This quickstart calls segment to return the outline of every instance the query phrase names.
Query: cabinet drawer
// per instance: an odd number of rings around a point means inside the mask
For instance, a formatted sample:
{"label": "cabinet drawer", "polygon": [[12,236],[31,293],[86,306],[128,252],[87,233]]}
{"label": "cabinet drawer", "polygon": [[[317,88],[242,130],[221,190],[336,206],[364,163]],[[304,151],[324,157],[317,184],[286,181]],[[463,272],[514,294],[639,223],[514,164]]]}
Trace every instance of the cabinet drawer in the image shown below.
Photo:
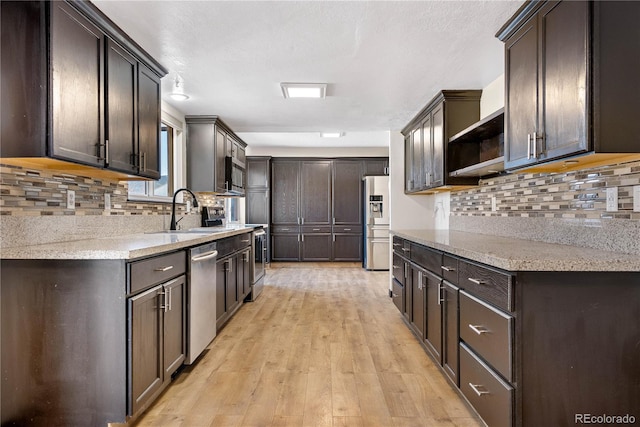
{"label": "cabinet drawer", "polygon": [[298,234],[299,232],[299,226],[295,225],[286,226],[284,225],[274,225],[272,229],[272,233],[276,234],[279,233],[289,233]]}
{"label": "cabinet drawer", "polygon": [[499,372],[508,380],[512,382],[512,348],[513,318],[489,306],[461,290],[460,295],[460,338]]}
{"label": "cabinet drawer", "polygon": [[362,233],[362,226],[358,225],[346,226],[338,226],[334,225],[333,228],[333,232],[336,233],[353,233],[355,234]]}
{"label": "cabinet drawer", "polygon": [[473,354],[471,350],[461,343],[460,348],[460,390],[479,414],[487,425],[494,427],[510,427],[512,423],[513,399],[514,389],[495,374],[492,370]]}
{"label": "cabinet drawer", "polygon": [[392,242],[393,246],[393,250],[398,252],[400,253],[404,252],[400,249],[404,246],[404,239],[401,238],[397,236],[393,236]]}
{"label": "cabinet drawer", "polygon": [[507,311],[513,311],[514,304],[513,297],[513,276],[507,273],[467,261],[460,260],[459,264],[458,285],[472,294]]}
{"label": "cabinet drawer", "polygon": [[306,234],[313,233],[331,233],[332,229],[333,228],[329,225],[318,225],[316,226],[309,225],[305,226],[301,226],[301,232]]}
{"label": "cabinet drawer", "polygon": [[457,285],[458,283],[458,272],[459,268],[458,263],[458,259],[454,257],[444,253],[441,267],[442,277],[446,280],[452,284]]}
{"label": "cabinet drawer", "polygon": [[402,314],[404,311],[404,288],[401,283],[394,279],[392,282],[392,300],[394,304]]}
{"label": "cabinet drawer", "polygon": [[440,252],[415,244],[411,244],[410,249],[410,259],[420,266],[438,275],[441,275],[442,258],[443,254]]}
{"label": "cabinet drawer", "polygon": [[181,251],[130,263],[129,266],[129,293],[134,293],[155,284],[161,283],[179,275],[184,274],[186,270],[186,255],[184,251]]}
{"label": "cabinet drawer", "polygon": [[393,278],[397,280],[400,284],[404,285],[405,281],[405,262],[403,258],[396,253],[394,253],[393,256],[392,268],[392,272]]}

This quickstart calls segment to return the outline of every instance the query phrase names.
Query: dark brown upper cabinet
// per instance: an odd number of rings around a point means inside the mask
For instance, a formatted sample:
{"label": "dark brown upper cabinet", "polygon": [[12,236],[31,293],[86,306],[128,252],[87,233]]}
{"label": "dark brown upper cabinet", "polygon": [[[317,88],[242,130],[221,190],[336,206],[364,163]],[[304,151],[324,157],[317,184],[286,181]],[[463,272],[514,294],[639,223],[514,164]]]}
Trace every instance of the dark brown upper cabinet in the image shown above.
{"label": "dark brown upper cabinet", "polygon": [[300,187],[301,191],[300,204],[300,224],[317,225],[331,225],[332,221],[332,160],[322,161],[315,160],[313,161],[302,161],[300,165]]}
{"label": "dark brown upper cabinet", "polygon": [[358,161],[348,160],[333,160],[333,225],[354,225],[359,232],[362,222],[362,175],[363,163]]}
{"label": "dark brown upper cabinet", "polygon": [[[36,164],[46,168],[123,179],[139,177],[159,179],[160,107],[160,79],[168,72],[145,52],[118,27],[89,2],[57,1],[53,2],[2,2],[2,72],[3,76],[2,161],[11,164]],[[5,81],[5,75],[16,79]]]}
{"label": "dark brown upper cabinet", "polygon": [[246,160],[244,156],[246,145],[218,116],[198,116],[186,116],[187,130],[186,142],[187,146],[187,175],[188,185],[192,190],[200,192],[209,192],[221,194],[244,196],[246,171],[245,166]]}
{"label": "dark brown upper cabinet", "polygon": [[505,43],[505,166],[507,170],[532,169],[542,171],[559,171],[640,159],[637,142],[640,138],[640,129],[635,122],[640,114],[640,98],[634,89],[640,70],[640,46],[632,41],[640,39],[640,28],[633,18],[640,15],[639,2],[536,1],[526,3],[498,32],[497,37]]}
{"label": "dark brown upper cabinet", "polygon": [[448,151],[448,143],[450,138],[457,133],[478,121],[480,113],[480,100],[481,90],[445,90],[438,93],[411,121],[402,131],[405,138],[405,193],[429,193],[445,190],[450,190],[458,186],[467,186],[477,184],[477,178],[449,176],[453,166]]}

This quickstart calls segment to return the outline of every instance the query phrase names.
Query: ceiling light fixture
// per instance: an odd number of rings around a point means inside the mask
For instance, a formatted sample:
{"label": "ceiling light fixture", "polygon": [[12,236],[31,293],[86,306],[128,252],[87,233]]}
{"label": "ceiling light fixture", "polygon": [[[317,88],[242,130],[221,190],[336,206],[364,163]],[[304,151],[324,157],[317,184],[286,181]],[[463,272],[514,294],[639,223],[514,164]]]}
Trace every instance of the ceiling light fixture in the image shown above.
{"label": "ceiling light fixture", "polygon": [[342,132],[321,132],[320,135],[321,137],[326,138],[338,138],[344,136],[344,133]]}
{"label": "ceiling light fixture", "polygon": [[184,101],[189,99],[189,96],[184,93],[184,80],[179,76],[175,76],[173,90],[169,95],[173,100],[180,101]]}
{"label": "ceiling light fixture", "polygon": [[292,98],[325,98],[327,84],[321,83],[281,83],[280,85],[285,99]]}

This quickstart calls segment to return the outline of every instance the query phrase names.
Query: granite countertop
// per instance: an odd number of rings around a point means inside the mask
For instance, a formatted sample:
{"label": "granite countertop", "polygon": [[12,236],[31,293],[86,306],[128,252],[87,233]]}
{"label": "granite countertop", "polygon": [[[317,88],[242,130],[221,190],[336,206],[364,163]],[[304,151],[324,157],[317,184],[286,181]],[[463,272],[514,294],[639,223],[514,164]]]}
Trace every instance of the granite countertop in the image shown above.
{"label": "granite countertop", "polygon": [[232,236],[252,231],[254,226],[228,226],[230,227],[205,229],[201,228],[195,229],[196,232],[178,232],[174,233],[162,232],[143,233],[111,237],[69,241],[64,242],[6,248],[2,248],[0,254],[2,259],[26,259],[30,260],[43,259],[71,259],[76,260],[119,259],[128,260],[199,245]]}
{"label": "granite countertop", "polygon": [[640,256],[636,255],[565,245],[457,231],[443,230],[390,230],[391,234],[436,249],[441,250],[465,258],[509,271],[633,271],[640,272]]}

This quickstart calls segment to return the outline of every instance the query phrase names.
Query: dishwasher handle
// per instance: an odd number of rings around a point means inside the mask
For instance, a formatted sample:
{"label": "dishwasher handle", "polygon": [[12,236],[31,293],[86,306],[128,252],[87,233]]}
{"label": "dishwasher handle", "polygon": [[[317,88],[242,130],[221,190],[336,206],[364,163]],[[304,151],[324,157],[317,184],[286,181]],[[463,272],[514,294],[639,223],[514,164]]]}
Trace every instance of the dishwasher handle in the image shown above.
{"label": "dishwasher handle", "polygon": [[218,253],[217,249],[200,254],[191,257],[191,261],[194,262],[198,262],[206,260],[217,257]]}
{"label": "dishwasher handle", "polygon": [[255,231],[253,232],[254,236],[261,236],[266,234],[266,233],[263,229],[261,230]]}

